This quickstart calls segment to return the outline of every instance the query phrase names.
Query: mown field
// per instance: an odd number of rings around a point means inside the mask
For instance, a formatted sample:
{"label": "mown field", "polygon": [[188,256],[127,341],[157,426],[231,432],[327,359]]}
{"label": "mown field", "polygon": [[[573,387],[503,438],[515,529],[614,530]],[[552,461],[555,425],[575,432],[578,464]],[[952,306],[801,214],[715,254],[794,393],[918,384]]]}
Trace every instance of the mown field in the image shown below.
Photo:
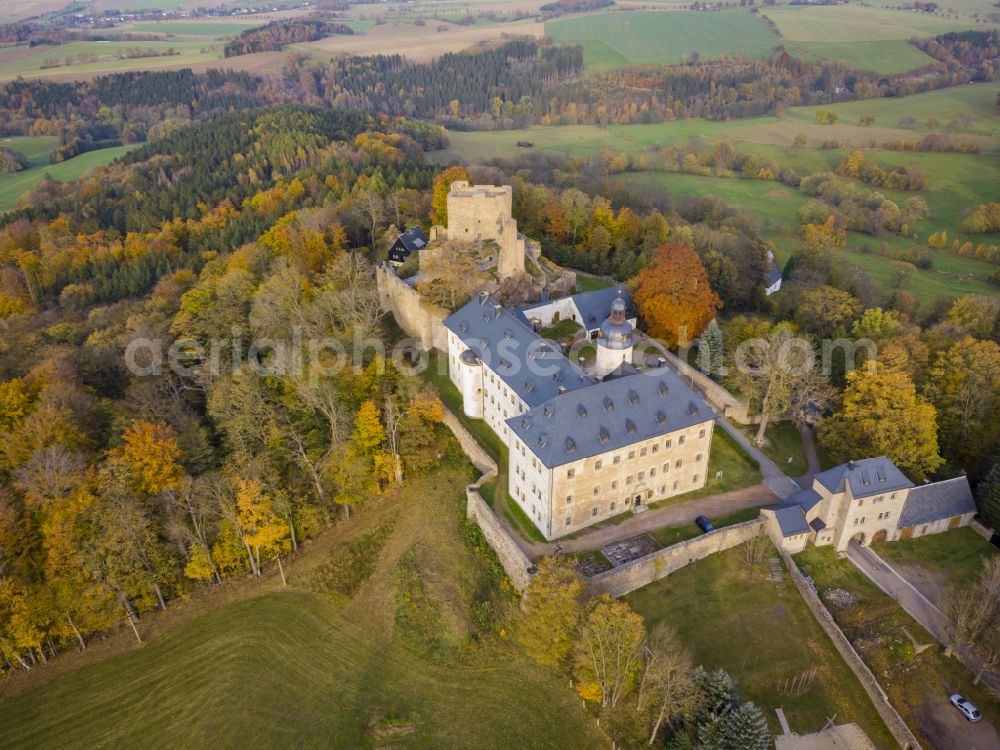
{"label": "mown field", "polygon": [[[763,710],[773,732],[781,733],[774,709],[781,706],[794,732],[804,734],[821,730],[828,718],[836,714],[838,723],[856,721],[879,747],[893,747],[892,739],[857,679],[850,671],[787,578],[780,585],[767,579],[766,565],[751,571],[744,560],[742,546],[711,556],[624,597],[650,624],[664,622],[676,629],[698,663],[710,669],[723,667],[737,680],[744,699],[752,700]],[[784,684],[814,668],[818,671],[812,686],[797,695],[781,688]]]}
{"label": "mown field", "polygon": [[584,51],[585,69],[595,71],[643,63],[678,63],[696,56],[703,60],[738,54],[748,57],[766,57],[779,42],[767,24],[743,9],[713,13],[690,11],[643,11],[588,14],[560,18],[545,22],[545,33],[560,42],[582,44]]}
{"label": "mown field", "polygon": [[17,137],[0,139],[0,146],[5,146],[25,155],[29,160],[29,167],[21,172],[8,174],[0,174],[0,212],[12,209],[20,197],[32,188],[47,174],[53,179],[67,181],[78,178],[94,167],[107,164],[139,145],[134,144],[88,152],[57,164],[49,164],[49,155],[57,144],[58,139],[53,136],[40,136],[38,137]]}
{"label": "mown field", "polygon": [[[501,635],[470,643],[473,598],[492,586],[484,576],[485,561],[463,541],[464,485],[471,471],[462,458],[451,462],[392,497],[373,498],[369,509],[314,543],[287,566],[290,586],[283,588],[273,571],[266,581],[231,584],[212,594],[173,604],[166,614],[140,625],[148,641],[138,648],[125,632],[116,635],[118,654],[77,668],[64,662],[90,658],[70,656],[46,669],[66,672],[54,680],[41,669],[27,676],[41,683],[29,690],[8,680],[0,707],[4,749],[169,748],[187,747],[320,748],[336,747],[477,748],[516,747],[593,748],[608,745],[572,690],[553,673],[521,658]],[[388,527],[379,549],[362,547],[364,540]],[[356,585],[349,597],[330,589],[331,581]]]}

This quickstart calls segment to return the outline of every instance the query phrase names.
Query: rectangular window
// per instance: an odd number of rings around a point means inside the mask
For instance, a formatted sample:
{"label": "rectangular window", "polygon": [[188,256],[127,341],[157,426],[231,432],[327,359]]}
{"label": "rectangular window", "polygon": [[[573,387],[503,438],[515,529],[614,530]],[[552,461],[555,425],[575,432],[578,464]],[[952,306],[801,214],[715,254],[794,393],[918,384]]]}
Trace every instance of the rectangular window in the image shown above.
{"label": "rectangular window", "polygon": [[568,526],[570,526],[572,521],[571,517],[566,517],[565,521],[565,525]]}
{"label": "rectangular window", "polygon": [[609,506],[609,511],[613,512],[614,511],[616,507],[616,503],[612,502]]}
{"label": "rectangular window", "polygon": [[620,464],[620,455],[615,455],[613,458],[613,464],[616,465]]}
{"label": "rectangular window", "polygon": [[677,490],[679,486],[679,482],[678,481],[674,481],[673,486],[673,490],[675,491]]}
{"label": "rectangular window", "polygon": [[696,462],[701,462],[703,458],[703,454],[700,453],[696,455]]}
{"label": "rectangular window", "polygon": [[568,505],[572,503],[572,497],[571,495],[567,495],[565,501],[567,505]]}
{"label": "rectangular window", "polygon": [[629,474],[626,478],[626,484],[630,486],[633,482],[633,476]]}
{"label": "rectangular window", "polygon": [[640,471],[637,476],[638,481],[640,481],[641,482],[644,478],[644,472]]}
{"label": "rectangular window", "polygon": [[654,467],[653,466],[650,470],[650,477],[652,477],[656,476],[656,471],[658,470]]}
{"label": "rectangular window", "polygon": [[682,465],[682,459],[677,459],[675,463],[675,468],[680,468]]}
{"label": "rectangular window", "polygon": [[642,457],[646,456],[647,452],[647,450],[645,447],[640,449],[640,457]]}
{"label": "rectangular window", "polygon": [[598,495],[600,491],[600,487],[599,486],[595,486],[593,489],[593,495]]}
{"label": "rectangular window", "polygon": [[672,440],[671,439],[667,439],[664,444],[664,448],[667,449],[671,448],[672,444]]}
{"label": "rectangular window", "polygon": [[653,444],[651,448],[652,449],[652,453],[654,453],[658,452],[659,446],[659,444]]}
{"label": "rectangular window", "polygon": [[686,436],[682,435],[678,438],[678,443],[679,445],[683,445],[685,441],[685,437]]}
{"label": "rectangular window", "polygon": [[635,451],[633,450],[628,453],[628,457],[630,460],[635,458]]}
{"label": "rectangular window", "polygon": [[662,471],[666,474],[669,470],[669,466],[670,467],[669,463],[664,463],[662,467]]}
{"label": "rectangular window", "polygon": [[612,489],[617,489],[619,484],[618,480],[613,480],[612,483]]}
{"label": "rectangular window", "polygon": [[601,469],[602,465],[602,461],[601,460],[597,460],[594,465],[594,469],[597,470]]}
{"label": "rectangular window", "polygon": [[592,516],[595,517],[598,515],[599,511],[599,509],[595,506],[596,507],[592,508]]}
{"label": "rectangular window", "polygon": [[575,475],[575,469],[569,469],[567,472],[567,478],[573,478]]}
{"label": "rectangular window", "polygon": [[696,484],[699,481],[700,475],[696,474],[693,476],[692,482]]}
{"label": "rectangular window", "polygon": [[706,430],[705,429],[701,429],[699,433],[699,439],[703,439],[704,438],[706,434]]}

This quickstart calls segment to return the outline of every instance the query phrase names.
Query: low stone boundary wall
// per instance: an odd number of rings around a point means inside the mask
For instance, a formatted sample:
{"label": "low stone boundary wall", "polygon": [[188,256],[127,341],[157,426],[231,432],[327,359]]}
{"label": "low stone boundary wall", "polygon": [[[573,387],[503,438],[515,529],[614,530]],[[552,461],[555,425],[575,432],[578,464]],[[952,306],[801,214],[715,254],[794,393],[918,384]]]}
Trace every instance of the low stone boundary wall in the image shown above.
{"label": "low stone boundary wall", "polygon": [[922,750],[920,745],[899,714],[890,703],[887,695],[871,671],[854,648],[816,592],[809,584],[790,555],[782,550],[782,555],[792,581],[816,619],[833,642],[838,651],[858,678],[872,702],[901,748],[913,750]]}
{"label": "low stone boundary wall", "polygon": [[478,479],[466,487],[467,504],[466,511],[468,517],[476,520],[485,538],[493,549],[511,582],[520,593],[524,591],[531,577],[528,571],[533,565],[531,561],[501,524],[489,504],[482,497],[478,488],[498,475],[498,468],[493,458],[449,409],[445,408],[443,412],[443,423],[452,431],[463,450],[480,474]]}
{"label": "low stone boundary wall", "polygon": [[973,519],[970,524],[971,528],[988,542],[992,541],[994,534],[994,532],[977,520]]}
{"label": "low stone boundary wall", "polygon": [[721,528],[713,532],[663,548],[643,557],[593,576],[590,580],[591,590],[597,594],[609,594],[614,597],[619,597],[669,575],[679,569],[713,554],[741,544],[754,537],[765,533],[765,521],[759,518],[753,520]]}

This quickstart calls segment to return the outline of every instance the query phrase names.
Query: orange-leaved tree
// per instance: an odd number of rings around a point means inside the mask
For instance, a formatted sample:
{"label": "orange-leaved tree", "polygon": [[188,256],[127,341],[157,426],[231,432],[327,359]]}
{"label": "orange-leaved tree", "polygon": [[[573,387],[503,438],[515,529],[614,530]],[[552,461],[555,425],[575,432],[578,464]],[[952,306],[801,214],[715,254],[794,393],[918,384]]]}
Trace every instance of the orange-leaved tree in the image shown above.
{"label": "orange-leaved tree", "polygon": [[634,298],[651,335],[664,341],[670,346],[686,343],[692,338],[699,335],[722,307],[722,301],[710,286],[707,274],[699,256],[691,247],[677,243],[668,243],[656,249],[649,263],[639,274],[639,286]]}

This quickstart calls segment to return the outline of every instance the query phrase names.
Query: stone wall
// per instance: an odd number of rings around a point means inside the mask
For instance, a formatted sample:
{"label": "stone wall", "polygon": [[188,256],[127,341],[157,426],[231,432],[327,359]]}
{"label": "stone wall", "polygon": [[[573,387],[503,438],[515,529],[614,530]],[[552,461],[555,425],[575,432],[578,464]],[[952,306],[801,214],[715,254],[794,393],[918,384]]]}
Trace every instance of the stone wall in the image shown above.
{"label": "stone wall", "polygon": [[782,555],[792,581],[816,619],[833,642],[838,651],[857,677],[888,728],[901,747],[905,749],[920,750],[921,746],[898,713],[889,702],[887,695],[871,671],[854,648],[823,603],[816,591],[807,582],[790,555],[783,551]]}
{"label": "stone wall", "polygon": [[389,265],[383,264],[376,268],[376,280],[380,301],[384,309],[393,314],[398,325],[407,335],[420,340],[423,347],[428,350],[435,348],[447,353],[447,330],[442,323],[449,313],[444,309],[429,303],[413,288],[400,279]]}
{"label": "stone wall", "polygon": [[747,403],[740,400],[720,385],[663,347],[662,354],[670,367],[683,375],[694,388],[698,392],[717,410],[726,417],[741,424],[749,424],[754,421],[749,415],[749,408]]}
{"label": "stone wall", "polygon": [[669,575],[675,571],[715,553],[731,548],[765,532],[765,521],[759,518],[750,521],[722,528],[710,533],[666,547],[641,558],[596,575],[590,579],[591,590],[596,594],[609,594],[614,597],[619,597]]}
{"label": "stone wall", "polygon": [[497,476],[498,468],[493,458],[448,408],[443,410],[443,422],[452,431],[466,455],[481,474],[477,480],[466,487],[468,517],[476,520],[485,538],[493,549],[511,582],[519,592],[524,592],[532,575],[528,571],[533,565],[531,561],[501,524],[495,513],[478,492],[481,485]]}

